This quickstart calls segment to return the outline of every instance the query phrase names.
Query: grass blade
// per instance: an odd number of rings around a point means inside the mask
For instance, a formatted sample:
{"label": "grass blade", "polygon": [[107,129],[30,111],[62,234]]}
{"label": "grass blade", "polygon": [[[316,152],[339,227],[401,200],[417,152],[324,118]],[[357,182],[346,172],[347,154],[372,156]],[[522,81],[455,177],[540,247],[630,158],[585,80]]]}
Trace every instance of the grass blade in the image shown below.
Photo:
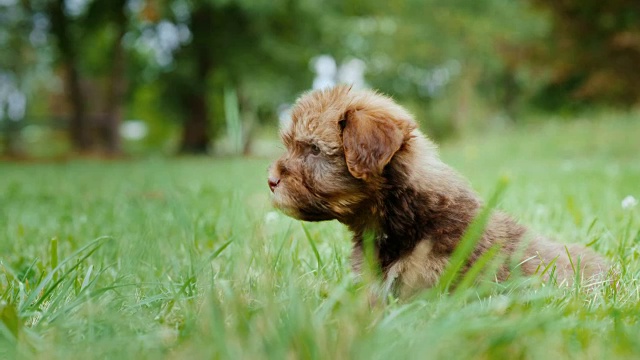
{"label": "grass blade", "polygon": [[[58,265],[58,241],[56,237],[53,237],[50,242],[50,266],[52,272]],[[54,281],[57,280],[57,273],[54,273]]]}
{"label": "grass blade", "polygon": [[[109,237],[103,236],[105,237],[100,237],[94,240],[77,250],[61,262],[39,282],[38,286],[30,292],[30,293],[23,303],[22,303],[19,311],[22,313],[26,308],[31,306],[39,295],[44,289],[53,279],[54,275],[59,271],[70,261],[75,257],[83,252],[88,249],[94,246],[96,247],[91,253],[97,249],[103,242],[105,240],[112,239]],[[71,269],[75,269],[81,263],[79,263]],[[42,302],[39,300],[38,304]]]}
{"label": "grass blade", "polygon": [[468,260],[478,242],[481,238],[485,228],[490,218],[492,211],[506,187],[508,183],[504,178],[498,184],[493,194],[487,204],[471,224],[463,236],[451,257],[448,265],[440,279],[436,289],[440,292],[448,292],[451,286],[459,276],[461,270]]}
{"label": "grass blade", "polygon": [[497,257],[500,252],[501,248],[500,244],[495,244],[490,248],[477,259],[471,267],[465,274],[462,278],[459,283],[456,287],[457,290],[464,290],[470,288],[474,283],[481,275],[483,270],[488,269],[491,262]]}
{"label": "grass blade", "polygon": [[306,226],[301,221],[301,225],[305,235],[311,247],[316,259],[318,268],[318,275],[323,267],[323,263],[315,243]]}

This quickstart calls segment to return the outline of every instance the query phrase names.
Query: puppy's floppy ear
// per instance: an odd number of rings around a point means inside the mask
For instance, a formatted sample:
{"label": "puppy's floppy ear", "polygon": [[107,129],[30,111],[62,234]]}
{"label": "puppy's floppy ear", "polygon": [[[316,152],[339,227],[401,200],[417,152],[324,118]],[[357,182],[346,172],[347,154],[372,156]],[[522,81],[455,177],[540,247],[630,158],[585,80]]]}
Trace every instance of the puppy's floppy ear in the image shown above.
{"label": "puppy's floppy ear", "polygon": [[339,122],[342,131],[343,145],[348,170],[355,178],[367,180],[373,176],[380,175],[393,156],[401,147],[406,137],[412,129],[409,123],[395,120],[381,113],[372,113],[365,110],[348,110]]}

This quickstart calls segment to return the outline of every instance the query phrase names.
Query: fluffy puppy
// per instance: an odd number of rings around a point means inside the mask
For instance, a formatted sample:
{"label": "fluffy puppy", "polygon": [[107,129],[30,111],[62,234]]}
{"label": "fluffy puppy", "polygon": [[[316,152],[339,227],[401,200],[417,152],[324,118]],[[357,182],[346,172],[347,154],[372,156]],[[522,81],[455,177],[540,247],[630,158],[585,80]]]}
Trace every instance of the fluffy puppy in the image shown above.
{"label": "fluffy puppy", "polygon": [[[345,86],[339,86],[331,89],[309,92],[298,99],[292,111],[292,122],[280,133],[287,152],[270,167],[268,179],[274,206],[293,218],[309,221],[339,220],[353,232],[353,266],[356,272],[361,272],[365,234],[374,233],[375,254],[387,288],[393,288],[398,296],[405,297],[421,289],[432,286],[437,282],[465,231],[481,209],[481,201],[465,180],[440,160],[435,145],[420,132],[412,116],[390,98],[368,90],[357,91]],[[569,245],[570,259],[564,246],[534,235],[503,213],[497,212],[491,216],[482,236],[467,262],[466,269],[495,244],[499,244],[505,260],[495,275],[497,280],[506,280],[511,270],[509,264],[518,264],[524,274],[530,275],[550,264],[555,263],[557,280],[570,283],[575,278],[574,269],[580,263],[579,275],[585,279],[601,274],[606,268],[605,262],[596,254],[581,246]]]}

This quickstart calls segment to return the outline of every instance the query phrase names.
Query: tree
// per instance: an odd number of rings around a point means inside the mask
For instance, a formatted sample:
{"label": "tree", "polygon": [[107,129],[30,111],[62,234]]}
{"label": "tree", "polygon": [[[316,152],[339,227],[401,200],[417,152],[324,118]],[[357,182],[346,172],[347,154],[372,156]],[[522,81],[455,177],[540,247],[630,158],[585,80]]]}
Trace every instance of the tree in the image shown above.
{"label": "tree", "polygon": [[85,19],[86,23],[83,28],[96,31],[102,31],[101,27],[109,27],[111,38],[107,45],[106,70],[106,76],[104,94],[104,103],[101,117],[97,121],[98,138],[101,140],[109,154],[117,154],[121,152],[120,126],[124,113],[125,97],[127,86],[127,50],[123,44],[125,35],[127,34],[130,18],[126,8],[128,0],[112,0],[108,1],[94,1],[89,8]]}
{"label": "tree", "polygon": [[[104,150],[109,154],[117,154],[121,152],[119,128],[122,118],[127,84],[126,77],[127,58],[123,40],[128,30],[130,19],[126,0],[102,1],[89,1],[87,9],[79,8],[70,11],[68,2],[64,0],[48,0],[43,2],[35,1],[29,6],[34,13],[40,11],[46,14],[50,22],[50,35],[54,40],[57,63],[62,70],[65,87],[65,92],[70,111],[69,132],[72,145],[79,153]],[[94,56],[98,51],[101,56]]]}
{"label": "tree", "polygon": [[71,30],[72,21],[65,12],[65,0],[52,0],[46,6],[45,10],[51,23],[50,28],[51,34],[56,40],[56,47],[58,51],[58,59],[64,75],[65,91],[67,95],[67,99],[71,109],[71,113],[69,127],[70,139],[75,149],[81,152],[85,152],[90,150],[93,144],[86,108],[86,104],[80,82],[80,75],[78,53],[78,42],[74,37],[78,35]]}
{"label": "tree", "polygon": [[[357,57],[367,62],[367,79],[373,87],[394,95],[422,119],[429,119],[423,124],[432,136],[443,137],[456,133],[469,126],[472,121],[481,117],[475,104],[482,103],[487,112],[500,113],[507,107],[515,117],[519,86],[523,83],[517,70],[503,54],[502,47],[515,48],[539,32],[540,20],[520,1],[480,0],[455,0],[446,2],[434,0],[411,0],[388,2],[373,2],[361,0],[350,0],[342,3],[340,11],[348,18],[335,18],[329,27],[334,29],[330,43],[336,44],[338,58]],[[502,90],[506,85],[515,90],[504,94]]]}
{"label": "tree", "polygon": [[[291,0],[266,2],[199,0],[190,2],[175,0],[165,10],[168,18],[180,26],[187,26],[190,33],[190,40],[176,51],[174,61],[162,78],[165,89],[164,104],[182,119],[183,128],[180,149],[184,153],[206,153],[215,132],[221,127],[225,115],[221,105],[225,88],[233,88],[238,95],[241,113],[253,112],[265,102],[273,104],[304,88],[301,82],[310,82],[307,68],[309,60],[314,54],[310,33],[317,30],[321,4],[314,2],[304,4]],[[176,8],[189,11],[176,13]]]}
{"label": "tree", "polygon": [[42,62],[37,50],[33,45],[34,40],[30,40],[30,35],[36,35],[33,39],[38,39],[43,30],[40,26],[36,26],[30,15],[29,9],[23,4],[0,6],[0,47],[6,51],[0,51],[0,139],[5,156],[18,157],[24,155],[25,150],[21,140],[21,131],[24,126],[27,109],[27,96],[31,95],[37,86],[40,73],[36,70]]}
{"label": "tree", "polygon": [[600,1],[594,0],[532,0],[533,3],[550,15],[552,28],[544,40],[545,47],[533,44],[538,50],[538,60],[534,64],[540,67],[549,68],[551,74],[548,85],[544,88],[539,97],[539,102],[548,107],[558,107],[568,103],[579,105],[598,103],[603,104],[629,106],[640,102],[640,70],[640,2],[633,0]]}

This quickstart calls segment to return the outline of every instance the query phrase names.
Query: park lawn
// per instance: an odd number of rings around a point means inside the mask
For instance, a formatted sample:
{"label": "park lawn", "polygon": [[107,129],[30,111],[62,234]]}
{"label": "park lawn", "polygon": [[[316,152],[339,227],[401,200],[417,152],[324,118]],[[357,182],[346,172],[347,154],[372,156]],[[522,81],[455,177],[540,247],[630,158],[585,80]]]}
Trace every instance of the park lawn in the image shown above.
{"label": "park lawn", "polygon": [[383,308],[369,309],[365,289],[350,279],[348,230],[336,222],[302,224],[272,211],[265,179],[269,159],[153,158],[132,161],[0,164],[0,358],[88,359],[199,358],[259,359],[264,358],[388,359],[419,358],[640,358],[640,305],[639,278],[640,205],[626,209],[620,205],[625,196],[640,197],[640,118],[632,114],[499,130],[449,142],[442,147],[442,157],[466,176],[485,199],[491,196],[499,183],[508,183],[497,205],[534,229],[561,241],[587,244],[610,259],[622,274],[618,285],[603,285],[590,292],[578,287],[562,288],[533,279],[516,278],[500,285],[481,278],[475,285],[448,294],[432,291],[408,302],[394,302]]}

